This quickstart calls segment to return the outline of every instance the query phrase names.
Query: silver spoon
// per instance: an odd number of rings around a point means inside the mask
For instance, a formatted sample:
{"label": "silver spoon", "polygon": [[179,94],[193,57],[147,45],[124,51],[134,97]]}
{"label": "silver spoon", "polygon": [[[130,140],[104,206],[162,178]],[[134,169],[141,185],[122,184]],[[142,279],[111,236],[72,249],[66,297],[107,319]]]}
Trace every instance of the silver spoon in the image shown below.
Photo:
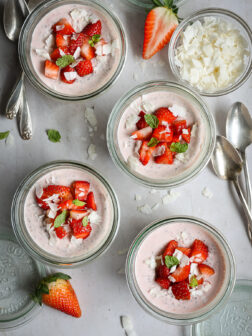
{"label": "silver spoon", "polygon": [[[32,126],[30,113],[29,108],[27,102],[24,103],[25,98],[24,83],[24,75],[23,71],[22,71],[12,91],[9,99],[6,106],[6,117],[10,119],[15,118],[18,112],[20,115],[20,120],[19,129],[21,136],[24,140],[29,140],[32,136]],[[24,0],[9,0],[5,2],[3,22],[6,35],[11,41],[16,41],[18,38],[25,17],[29,14],[29,10],[27,5]]]}
{"label": "silver spoon", "polygon": [[238,181],[238,177],[242,171],[243,163],[240,156],[237,151],[234,147],[225,137],[221,136],[217,136],[216,141],[216,145],[212,157],[212,164],[214,169],[217,176],[223,179],[232,181],[234,185],[241,202],[244,210],[249,222],[249,227],[252,231],[252,216],[249,209],[246,201]]}
{"label": "silver spoon", "polygon": [[[251,209],[251,186],[248,167],[246,156],[246,149],[252,142],[252,119],[248,110],[245,105],[240,102],[235,102],[231,107],[228,113],[226,124],[226,133],[227,137],[240,153],[243,161],[244,174],[246,189],[247,197],[247,201],[249,209]],[[251,230],[249,231],[251,238],[252,236]]]}

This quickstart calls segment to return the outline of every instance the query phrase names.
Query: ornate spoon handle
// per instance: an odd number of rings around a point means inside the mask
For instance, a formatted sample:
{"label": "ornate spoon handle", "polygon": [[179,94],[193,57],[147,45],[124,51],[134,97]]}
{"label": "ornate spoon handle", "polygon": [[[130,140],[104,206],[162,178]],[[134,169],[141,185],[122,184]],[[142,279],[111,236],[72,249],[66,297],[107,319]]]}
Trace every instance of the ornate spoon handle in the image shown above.
{"label": "ornate spoon handle", "polygon": [[16,82],[8,101],[6,106],[6,110],[5,114],[8,119],[12,119],[16,117],[17,114],[20,107],[21,102],[22,98],[22,94],[24,85],[24,75],[23,70]]}
{"label": "ornate spoon handle", "polygon": [[30,112],[29,107],[27,103],[25,92],[25,87],[23,87],[22,93],[22,97],[20,107],[18,113],[18,118],[19,130],[21,137],[25,140],[30,140],[32,137],[32,124]]}

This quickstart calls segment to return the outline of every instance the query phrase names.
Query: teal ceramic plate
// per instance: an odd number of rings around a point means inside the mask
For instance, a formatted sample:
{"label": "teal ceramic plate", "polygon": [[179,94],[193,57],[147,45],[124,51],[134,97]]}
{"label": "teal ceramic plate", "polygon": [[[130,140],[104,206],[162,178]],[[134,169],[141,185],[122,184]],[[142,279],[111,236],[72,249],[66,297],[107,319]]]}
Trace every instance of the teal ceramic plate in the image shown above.
{"label": "teal ceramic plate", "polygon": [[191,326],[191,336],[252,336],[252,280],[237,280],[233,293],[225,307],[218,313],[213,315],[207,320],[201,323]]}

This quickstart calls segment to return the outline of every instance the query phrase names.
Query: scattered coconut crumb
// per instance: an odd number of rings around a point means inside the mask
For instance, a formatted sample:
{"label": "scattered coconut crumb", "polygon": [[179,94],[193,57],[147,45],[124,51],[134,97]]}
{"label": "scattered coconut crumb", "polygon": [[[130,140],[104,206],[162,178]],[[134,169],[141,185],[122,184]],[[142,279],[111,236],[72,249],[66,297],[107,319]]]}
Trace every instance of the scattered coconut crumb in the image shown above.
{"label": "scattered coconut crumb", "polygon": [[127,254],[129,248],[125,248],[121,250],[119,250],[117,251],[118,255],[123,255]]}
{"label": "scattered coconut crumb", "polygon": [[127,336],[136,336],[136,332],[135,334],[133,323],[130,317],[128,316],[120,316],[120,319],[123,330],[124,328],[125,334]]}
{"label": "scattered coconut crumb", "polygon": [[157,190],[156,189],[152,189],[148,192],[151,194],[156,194],[157,192]]}
{"label": "scattered coconut crumb", "polygon": [[14,136],[10,133],[9,134],[5,140],[5,143],[6,147],[13,147],[14,143],[15,145],[15,140]]}
{"label": "scattered coconut crumb", "polygon": [[135,194],[135,199],[136,201],[140,201],[142,198],[142,196],[137,194]]}
{"label": "scattered coconut crumb", "polygon": [[167,204],[176,200],[180,195],[181,194],[175,191],[171,190],[169,191],[168,192],[168,193],[162,198],[163,204]]}
{"label": "scattered coconut crumb", "polygon": [[117,272],[117,274],[122,275],[126,274],[125,273],[125,268],[120,268]]}
{"label": "scattered coconut crumb", "polygon": [[206,187],[205,186],[201,193],[203,196],[209,199],[211,199],[213,196],[213,192],[212,194],[211,190]]}
{"label": "scattered coconut crumb", "polygon": [[85,112],[85,117],[91,127],[93,128],[97,126],[97,121],[96,117],[94,113],[94,107],[86,107]]}
{"label": "scattered coconut crumb", "polygon": [[152,213],[152,209],[151,208],[148,204],[144,204],[143,206],[138,207],[138,211],[144,214],[150,214]]}
{"label": "scattered coconut crumb", "polygon": [[91,160],[95,160],[97,156],[96,150],[96,146],[94,144],[90,144],[88,148],[88,155]]}
{"label": "scattered coconut crumb", "polygon": [[138,76],[134,71],[133,75],[133,79],[136,81],[138,81]]}

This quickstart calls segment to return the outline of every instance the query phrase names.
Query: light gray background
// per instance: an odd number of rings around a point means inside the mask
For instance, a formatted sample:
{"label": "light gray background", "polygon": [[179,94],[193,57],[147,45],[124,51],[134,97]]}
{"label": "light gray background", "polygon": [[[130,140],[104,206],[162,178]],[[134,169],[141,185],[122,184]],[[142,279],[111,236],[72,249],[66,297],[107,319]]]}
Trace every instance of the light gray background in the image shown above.
{"label": "light gray background", "polygon": [[[76,335],[97,336],[109,335],[117,336],[124,335],[119,319],[120,315],[128,315],[132,318],[137,335],[145,336],[162,335],[182,336],[186,330],[159,321],[150,316],[141,309],[132,297],[127,287],[125,276],[118,274],[118,270],[124,267],[126,255],[119,256],[117,251],[128,247],[139,230],[152,221],[162,217],[183,214],[196,216],[208,221],[220,229],[226,237],[232,248],[236,259],[238,278],[252,278],[252,258],[251,249],[244,227],[244,220],[239,203],[232,195],[232,190],[227,182],[219,180],[213,173],[210,165],[193,181],[178,189],[181,194],[179,200],[161,207],[150,215],[143,215],[137,211],[137,206],[147,203],[151,205],[160,201],[160,194],[151,195],[147,189],[136,184],[115,167],[111,160],[105,142],[98,136],[105,134],[107,119],[115,102],[127,91],[142,82],[155,79],[173,80],[167,61],[167,47],[157,56],[147,62],[144,71],[140,65],[145,13],[124,0],[105,1],[120,18],[124,25],[128,41],[128,54],[124,69],[118,81],[103,95],[91,101],[76,103],[67,103],[56,101],[42,95],[27,83],[27,92],[34,128],[34,138],[26,143],[19,136],[15,121],[9,121],[3,116],[4,104],[18,72],[18,62],[15,44],[7,40],[0,24],[0,104],[1,108],[0,131],[10,130],[12,135],[6,145],[4,141],[0,141],[0,226],[11,227],[10,208],[13,195],[18,185],[25,175],[42,164],[57,159],[76,160],[89,163],[99,168],[115,189],[120,201],[122,217],[118,235],[108,252],[97,260],[77,270],[67,272],[73,276],[72,283],[77,293],[83,312],[82,319],[75,319],[46,307],[42,311],[31,323],[14,331],[1,333],[5,335]],[[224,134],[227,111],[230,105],[238,100],[243,102],[252,110],[252,87],[251,79],[235,92],[219,98],[210,98],[206,100],[216,120],[218,133]],[[244,0],[217,0],[189,0],[181,9],[179,13],[182,17],[202,8],[218,6],[232,10],[241,16],[249,23],[252,19],[252,0]],[[98,130],[92,141],[89,136],[84,118],[84,106],[94,106],[99,125]],[[47,128],[56,128],[61,132],[62,140],[58,145],[49,142],[45,133]],[[98,156],[94,163],[87,159],[87,148],[90,143],[96,144]],[[206,186],[215,194],[210,201],[201,195],[201,191]],[[252,175],[252,147],[247,151]],[[135,193],[142,195],[143,199],[140,203],[134,200]],[[163,67],[152,62],[163,60],[167,64]],[[0,12],[2,12],[4,1],[0,0]],[[86,137],[86,141],[81,140]]]}

